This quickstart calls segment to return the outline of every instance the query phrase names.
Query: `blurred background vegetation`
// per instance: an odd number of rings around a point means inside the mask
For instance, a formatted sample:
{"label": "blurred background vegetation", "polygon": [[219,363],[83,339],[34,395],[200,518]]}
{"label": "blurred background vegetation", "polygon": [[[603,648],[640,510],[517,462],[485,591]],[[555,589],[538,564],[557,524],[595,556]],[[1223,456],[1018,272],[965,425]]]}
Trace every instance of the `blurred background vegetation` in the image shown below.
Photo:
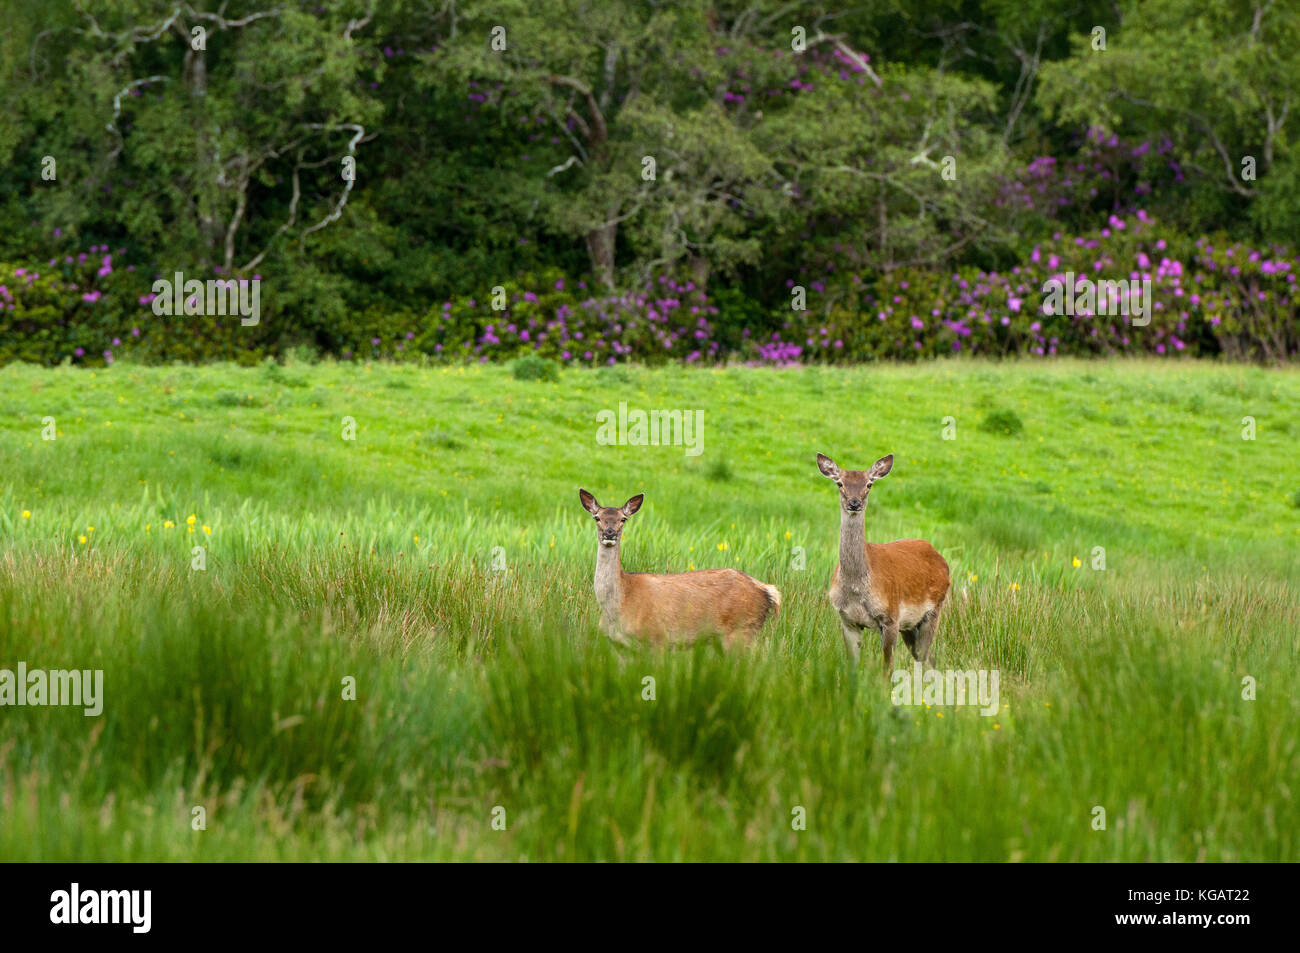
{"label": "blurred background vegetation", "polygon": [[[423,360],[488,360],[532,352],[565,363],[745,360],[772,363],[906,359],[952,353],[1217,355],[1273,361],[1294,359],[1299,167],[1294,143],[1300,94],[1300,7],[1261,0],[886,0],[845,5],[767,1],[308,0],[1,2],[0,85],[0,361],[259,360],[288,353]],[[1108,279],[1153,278],[1155,320],[1140,332],[1122,319],[1042,314],[1042,281],[1070,270]],[[219,316],[153,314],[153,280],[179,273],[198,279],[259,278],[263,313],[256,328]]]}

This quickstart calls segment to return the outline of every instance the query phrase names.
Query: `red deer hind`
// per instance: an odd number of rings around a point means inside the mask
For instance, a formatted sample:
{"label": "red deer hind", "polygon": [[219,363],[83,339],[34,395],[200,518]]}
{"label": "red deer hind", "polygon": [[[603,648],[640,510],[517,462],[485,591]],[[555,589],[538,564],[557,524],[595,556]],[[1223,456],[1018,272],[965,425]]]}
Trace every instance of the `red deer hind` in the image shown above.
{"label": "red deer hind", "polygon": [[865,536],[865,508],[871,484],[891,471],[893,454],[881,458],[867,471],[841,470],[830,457],[817,453],[818,469],[839,487],[841,517],[839,560],[829,589],[829,600],[840,616],[844,643],[856,670],[864,629],[869,627],[880,632],[885,672],[891,671],[894,647],[900,634],[915,658],[928,666],[940,615],[950,586],[948,564],[929,542],[913,538],[882,544],[867,543]]}
{"label": "red deer hind", "polygon": [[767,619],[779,611],[782,596],[775,586],[764,584],[735,569],[711,569],[672,574],[630,573],[622,571],[620,559],[621,537],[626,520],[640,509],[645,494],[636,495],[620,507],[602,507],[588,491],[580,489],[580,501],[597,523],[598,548],[594,583],[604,632],[614,641],[629,645],[635,639],[656,643],[689,643],[704,635],[720,634],[726,646],[751,643]]}

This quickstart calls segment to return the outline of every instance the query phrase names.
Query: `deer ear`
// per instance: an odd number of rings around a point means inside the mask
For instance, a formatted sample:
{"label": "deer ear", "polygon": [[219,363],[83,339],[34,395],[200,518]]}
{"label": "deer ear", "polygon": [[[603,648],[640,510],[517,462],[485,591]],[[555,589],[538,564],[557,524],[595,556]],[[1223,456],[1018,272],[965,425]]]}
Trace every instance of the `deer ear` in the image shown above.
{"label": "deer ear", "polygon": [[888,474],[892,470],[893,457],[892,453],[881,458],[873,464],[869,472],[869,480],[873,482],[878,479]]}
{"label": "deer ear", "polygon": [[639,510],[644,500],[644,494],[637,494],[628,500],[622,508],[624,515],[629,517]]}
{"label": "deer ear", "polygon": [[599,505],[593,495],[584,489],[580,488],[579,495],[580,501],[584,508],[590,513],[594,515],[598,515]]}
{"label": "deer ear", "polygon": [[823,454],[817,453],[817,463],[820,471],[828,478],[834,480],[839,478],[840,470],[833,460]]}

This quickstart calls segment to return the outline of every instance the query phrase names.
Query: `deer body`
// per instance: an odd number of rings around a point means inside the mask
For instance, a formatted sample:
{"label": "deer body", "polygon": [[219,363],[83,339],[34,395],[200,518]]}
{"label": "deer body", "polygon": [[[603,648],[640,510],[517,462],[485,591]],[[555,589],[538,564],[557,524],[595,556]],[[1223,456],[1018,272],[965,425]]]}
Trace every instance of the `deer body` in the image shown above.
{"label": "deer body", "polygon": [[828,458],[818,454],[819,469],[841,487],[841,525],[839,559],[829,589],[830,602],[840,616],[844,641],[852,662],[857,666],[864,629],[870,628],[880,632],[885,668],[891,668],[894,647],[900,634],[916,659],[928,665],[937,626],[950,584],[948,564],[927,541],[915,539],[901,540],[885,544],[867,543],[865,536],[865,503],[871,484],[892,469],[892,455],[882,458],[868,471],[842,471]]}
{"label": "deer body", "polygon": [[779,610],[781,595],[775,586],[766,585],[734,569],[700,570],[677,574],[627,573],[622,570],[620,556],[622,525],[639,508],[644,496],[638,495],[619,508],[601,507],[585,489],[579,494],[585,508],[595,516],[599,526],[598,547],[594,586],[601,613],[601,627],[611,639],[627,645],[638,639],[655,644],[689,643],[705,635],[720,634],[727,645],[752,642],[767,618]]}

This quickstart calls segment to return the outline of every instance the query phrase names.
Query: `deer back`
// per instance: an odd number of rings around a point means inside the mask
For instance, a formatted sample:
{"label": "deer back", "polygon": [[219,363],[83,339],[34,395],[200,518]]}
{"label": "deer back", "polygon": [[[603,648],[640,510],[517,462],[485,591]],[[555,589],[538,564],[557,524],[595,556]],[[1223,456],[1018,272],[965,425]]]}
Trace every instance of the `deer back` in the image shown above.
{"label": "deer back", "polygon": [[674,574],[626,573],[622,576],[621,621],[624,632],[655,641],[688,638],[713,632],[729,635],[760,627],[773,606],[764,586],[744,573],[731,569],[713,569]]}

